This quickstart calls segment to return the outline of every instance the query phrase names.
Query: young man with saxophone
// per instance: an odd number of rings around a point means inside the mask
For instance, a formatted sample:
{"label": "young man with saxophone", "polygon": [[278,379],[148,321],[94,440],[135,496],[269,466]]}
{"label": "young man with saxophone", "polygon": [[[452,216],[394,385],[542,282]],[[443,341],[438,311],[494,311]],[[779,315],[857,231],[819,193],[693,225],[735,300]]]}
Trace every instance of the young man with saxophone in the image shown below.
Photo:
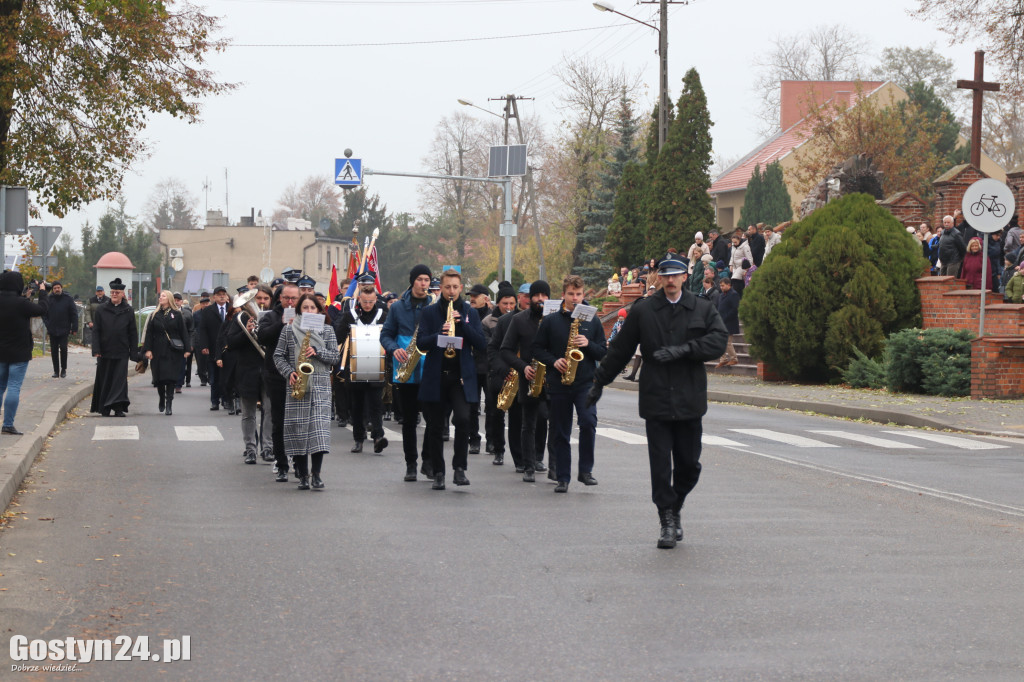
{"label": "young man with saxophone", "polygon": [[[479,401],[475,362],[472,349],[485,349],[486,342],[478,315],[471,305],[461,297],[462,288],[461,273],[450,269],[441,274],[441,298],[422,313],[416,347],[426,355],[422,358],[423,374],[419,397],[427,414],[427,449],[433,462],[434,490],[445,490],[445,465],[443,449],[443,436],[446,408],[450,408],[455,432],[452,465],[454,472],[453,481],[455,485],[470,485],[465,472],[468,460],[470,404]],[[461,337],[461,349],[444,341],[440,336]]]}
{"label": "young man with saxophone", "polygon": [[[420,411],[426,416],[426,410],[421,410],[418,395],[423,373],[423,358],[418,356],[410,360],[409,349],[414,339],[422,330],[420,326],[423,312],[430,304],[428,290],[433,275],[427,265],[418,264],[411,269],[409,275],[410,286],[397,301],[391,305],[381,333],[381,344],[387,353],[392,356],[393,385],[402,414],[402,436],[406,467],[405,482],[417,481],[417,424]],[[433,465],[428,456],[426,432],[423,438],[421,472],[429,479],[433,479]],[[404,367],[409,379],[401,381],[405,376],[400,374]]]}
{"label": "young man with saxophone", "polygon": [[530,308],[514,315],[500,345],[502,361],[520,374],[518,401],[522,409],[521,449],[524,469],[523,482],[535,482],[535,472],[547,471],[543,461],[544,441],[540,432],[546,437],[548,413],[547,406],[547,396],[542,393],[535,396],[530,395],[531,384],[534,380],[537,370],[532,364],[533,356],[533,341],[543,316],[544,302],[550,298],[550,286],[545,280],[538,280],[529,285]]}
{"label": "young man with saxophone", "polygon": [[558,482],[553,492],[567,493],[571,475],[571,455],[570,440],[574,408],[579,426],[579,453],[578,480],[587,486],[598,485],[593,473],[597,418],[595,405],[586,405],[587,395],[592,383],[596,365],[606,354],[605,336],[602,324],[596,315],[585,321],[580,317],[572,318],[577,306],[583,302],[584,282],[578,275],[569,275],[563,281],[563,302],[560,310],[543,318],[533,342],[533,357],[553,370],[546,373],[546,388],[549,398],[549,449],[553,458]]}

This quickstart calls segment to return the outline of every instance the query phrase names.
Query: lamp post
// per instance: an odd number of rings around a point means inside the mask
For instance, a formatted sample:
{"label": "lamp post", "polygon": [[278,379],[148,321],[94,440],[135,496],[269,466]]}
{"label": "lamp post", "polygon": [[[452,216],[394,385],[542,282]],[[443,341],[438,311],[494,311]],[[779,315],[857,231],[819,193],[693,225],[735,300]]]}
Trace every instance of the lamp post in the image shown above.
{"label": "lamp post", "polygon": [[667,137],[668,123],[667,113],[669,108],[668,97],[667,21],[668,15],[668,0],[660,0],[660,27],[643,21],[618,11],[611,3],[604,0],[598,0],[592,3],[594,8],[603,12],[610,12],[644,25],[657,31],[659,35],[660,76],[659,81],[659,110],[658,133],[658,146],[659,152],[664,145]]}

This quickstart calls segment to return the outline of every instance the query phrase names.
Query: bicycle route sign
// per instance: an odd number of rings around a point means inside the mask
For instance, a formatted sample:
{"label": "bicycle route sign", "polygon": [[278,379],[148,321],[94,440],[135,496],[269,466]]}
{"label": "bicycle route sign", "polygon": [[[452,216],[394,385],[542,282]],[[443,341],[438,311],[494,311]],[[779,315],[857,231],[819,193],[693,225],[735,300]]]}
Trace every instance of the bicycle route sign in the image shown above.
{"label": "bicycle route sign", "polygon": [[961,209],[966,220],[974,229],[984,233],[992,233],[1003,229],[1010,221],[1016,210],[1015,201],[1011,190],[1007,185],[995,179],[986,178],[978,181],[969,186],[963,197]]}

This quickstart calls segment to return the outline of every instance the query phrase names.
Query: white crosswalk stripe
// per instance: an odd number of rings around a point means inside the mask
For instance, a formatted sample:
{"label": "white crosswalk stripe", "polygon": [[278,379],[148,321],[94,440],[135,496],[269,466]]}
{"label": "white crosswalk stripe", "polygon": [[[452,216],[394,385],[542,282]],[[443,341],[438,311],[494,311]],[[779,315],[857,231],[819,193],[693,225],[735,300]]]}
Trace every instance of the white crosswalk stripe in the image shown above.
{"label": "white crosswalk stripe", "polygon": [[879,438],[846,431],[830,430],[813,430],[809,432],[852,441],[859,443],[890,449],[920,449],[921,446],[889,439]]}
{"label": "white crosswalk stripe", "polygon": [[598,435],[630,445],[646,445],[647,441],[645,437],[617,429],[604,427],[598,427],[596,431]]}
{"label": "white crosswalk stripe", "polygon": [[794,434],[779,432],[767,429],[731,429],[731,431],[764,439],[783,443],[797,447],[807,448],[811,447],[820,448],[833,448],[838,446],[834,444],[808,438]]}
{"label": "white crosswalk stripe", "polygon": [[721,446],[744,447],[748,447],[748,446],[733,440],[727,438],[705,434],[702,434],[702,445],[707,446]]}
{"label": "white crosswalk stripe", "polygon": [[105,440],[139,440],[139,431],[137,426],[131,425],[125,425],[123,426],[96,426],[92,440],[96,441]]}
{"label": "white crosswalk stripe", "polygon": [[968,439],[936,433],[912,431],[898,431],[892,430],[885,433],[924,440],[945,445],[949,445],[968,450],[980,450],[1003,449],[1009,447],[1008,445]]}
{"label": "white crosswalk stripe", "polygon": [[223,441],[223,438],[217,426],[174,426],[178,441]]}

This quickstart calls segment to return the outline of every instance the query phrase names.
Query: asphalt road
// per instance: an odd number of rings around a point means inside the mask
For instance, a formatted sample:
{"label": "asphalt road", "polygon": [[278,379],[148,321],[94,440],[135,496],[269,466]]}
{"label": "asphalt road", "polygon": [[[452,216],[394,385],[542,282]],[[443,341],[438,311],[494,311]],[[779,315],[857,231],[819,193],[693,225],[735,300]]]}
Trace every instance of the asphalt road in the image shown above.
{"label": "asphalt road", "polygon": [[[274,483],[269,465],[243,465],[238,418],[207,410],[206,394],[194,387],[177,399],[173,418],[155,414],[155,395],[133,387],[134,411],[123,421],[81,414],[61,426],[11,510],[17,518],[0,535],[0,606],[5,634],[33,639],[149,637],[155,653],[162,638],[190,637],[191,661],[123,661],[80,664],[75,679],[120,679],[563,680],[672,679],[701,680],[1019,680],[1024,678],[1024,484],[1024,444],[969,435],[945,444],[923,439],[947,434],[864,424],[762,409],[714,405],[705,421],[704,475],[684,510],[685,542],[673,551],[656,550],[657,519],[650,495],[642,422],[636,416],[636,394],[609,390],[601,403],[595,488],[573,482],[568,495],[553,495],[550,481],[523,484],[510,465],[494,467],[487,456],[470,456],[470,486],[432,492],[429,482],[406,483],[398,440],[382,456],[350,454],[351,432],[335,428],[335,449],[324,464],[325,491],[297,491],[294,483]],[[128,440],[93,440],[111,434],[98,427],[124,427]]]}

